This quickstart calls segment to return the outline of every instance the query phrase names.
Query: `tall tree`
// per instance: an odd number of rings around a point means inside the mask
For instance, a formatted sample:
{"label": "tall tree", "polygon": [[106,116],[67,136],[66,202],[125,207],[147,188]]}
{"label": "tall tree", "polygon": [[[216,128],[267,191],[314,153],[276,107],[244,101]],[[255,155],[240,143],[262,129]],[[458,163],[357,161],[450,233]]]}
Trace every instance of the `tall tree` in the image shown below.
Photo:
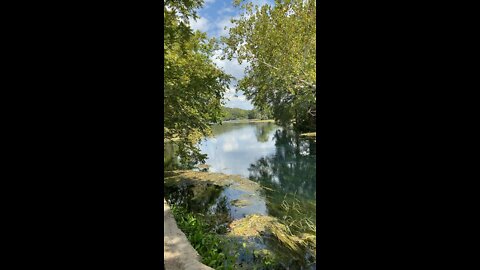
{"label": "tall tree", "polygon": [[204,3],[200,0],[166,0],[164,8],[164,132],[166,140],[173,141],[178,147],[179,153],[184,162],[192,162],[203,161],[204,157],[196,146],[201,137],[206,136],[211,132],[210,124],[220,122],[222,114],[221,107],[223,97],[231,77],[215,66],[211,59],[216,46],[216,41],[207,39],[206,34],[198,31],[193,32],[189,24],[189,19],[196,19],[198,14],[194,11]]}
{"label": "tall tree", "polygon": [[244,91],[246,96],[260,109],[268,109],[272,111],[276,120],[283,124],[293,123],[300,129],[312,129],[308,124],[314,123],[316,99],[316,2],[311,0],[276,0],[274,6],[264,5],[260,7],[250,2],[236,0],[235,4],[242,8],[243,12],[239,18],[231,20],[235,27],[230,28],[228,37],[223,37],[225,55],[228,59],[237,58],[240,63],[247,60],[248,64],[245,77],[239,81],[238,89]]}

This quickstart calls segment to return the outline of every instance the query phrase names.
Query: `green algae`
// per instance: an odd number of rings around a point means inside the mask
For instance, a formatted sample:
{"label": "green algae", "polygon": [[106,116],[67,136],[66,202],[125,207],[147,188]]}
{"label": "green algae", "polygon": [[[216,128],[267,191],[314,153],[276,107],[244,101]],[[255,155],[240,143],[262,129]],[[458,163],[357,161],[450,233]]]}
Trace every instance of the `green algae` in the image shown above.
{"label": "green algae", "polygon": [[298,254],[303,254],[310,243],[315,242],[316,238],[315,235],[306,233],[302,234],[302,238],[292,234],[288,227],[280,222],[278,219],[270,216],[254,215],[250,215],[245,218],[233,221],[229,226],[230,231],[227,235],[234,236],[238,236],[250,238],[255,237],[261,237],[268,234],[275,237],[280,242],[294,252]]}
{"label": "green algae", "polygon": [[201,183],[209,183],[214,185],[223,186],[230,186],[233,188],[247,192],[256,192],[262,190],[262,187],[257,183],[248,179],[242,177],[238,175],[230,175],[219,173],[202,172],[183,170],[176,171],[165,172],[164,183],[166,185],[177,185],[181,183],[188,183],[192,184],[197,185]]}

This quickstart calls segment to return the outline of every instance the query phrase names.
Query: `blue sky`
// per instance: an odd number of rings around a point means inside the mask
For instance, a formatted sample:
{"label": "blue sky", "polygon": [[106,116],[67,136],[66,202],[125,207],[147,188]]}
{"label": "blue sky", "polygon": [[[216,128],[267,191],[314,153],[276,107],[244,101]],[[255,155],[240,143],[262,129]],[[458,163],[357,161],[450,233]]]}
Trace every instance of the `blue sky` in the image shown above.
{"label": "blue sky", "polygon": [[[206,32],[209,37],[219,37],[223,35],[228,35],[228,29],[224,31],[224,27],[228,28],[232,26],[230,19],[240,14],[240,8],[235,8],[233,5],[233,0],[204,0],[204,5],[198,12],[199,17],[196,21],[192,20],[190,22],[191,27],[196,30]],[[235,86],[236,82],[233,80],[226,94],[226,106],[230,107],[246,109],[252,109],[253,107],[251,103],[245,97],[241,91],[236,92]],[[231,61],[218,59],[220,52],[218,51],[213,59],[216,65],[221,68],[227,73],[233,76],[237,79],[243,78],[244,74],[244,69],[248,63],[242,63],[242,66],[234,59]],[[260,5],[267,4],[273,5],[273,0],[253,0],[254,4]]]}

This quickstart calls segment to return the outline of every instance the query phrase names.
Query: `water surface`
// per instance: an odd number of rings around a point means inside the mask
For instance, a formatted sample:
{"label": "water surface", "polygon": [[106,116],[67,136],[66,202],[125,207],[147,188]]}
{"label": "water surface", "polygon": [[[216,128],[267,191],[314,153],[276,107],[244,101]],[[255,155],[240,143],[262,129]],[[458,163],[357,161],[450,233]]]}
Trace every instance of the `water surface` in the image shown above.
{"label": "water surface", "polygon": [[[242,176],[258,183],[264,188],[259,192],[252,193],[239,190],[232,186],[219,188],[211,187],[201,193],[192,191],[193,187],[177,188],[169,188],[169,194],[167,200],[189,200],[193,210],[201,212],[217,212],[226,211],[231,220],[240,219],[251,214],[270,215],[287,222],[295,221],[303,226],[291,227],[292,232],[315,234],[316,229],[312,229],[300,223],[306,220],[310,221],[315,227],[316,197],[316,144],[314,140],[302,138],[294,131],[280,127],[272,123],[225,123],[221,125],[212,126],[213,136],[204,139],[199,145],[201,152],[207,155],[206,163],[208,167],[208,171]],[[259,244],[277,252],[288,258],[284,263],[286,269],[315,269],[315,264],[307,263],[311,259],[292,257],[288,250],[267,238],[262,240]],[[166,152],[165,161],[171,164],[177,164],[176,157],[167,154],[175,151],[173,146],[166,146]],[[250,203],[246,205],[236,205],[232,202],[245,200]],[[198,198],[206,198],[199,202]]]}
{"label": "water surface", "polygon": [[316,144],[314,140],[301,138],[298,134],[290,130],[282,128],[272,123],[226,123],[213,127],[213,137],[204,139],[200,145],[201,152],[208,155],[206,162],[209,166],[209,172],[219,172],[227,174],[237,174],[255,181],[268,188],[265,195],[266,201],[264,206],[256,206],[257,212],[261,214],[267,214],[279,217],[285,214],[281,206],[283,200],[299,200],[305,211],[313,217],[315,213],[316,183]]}

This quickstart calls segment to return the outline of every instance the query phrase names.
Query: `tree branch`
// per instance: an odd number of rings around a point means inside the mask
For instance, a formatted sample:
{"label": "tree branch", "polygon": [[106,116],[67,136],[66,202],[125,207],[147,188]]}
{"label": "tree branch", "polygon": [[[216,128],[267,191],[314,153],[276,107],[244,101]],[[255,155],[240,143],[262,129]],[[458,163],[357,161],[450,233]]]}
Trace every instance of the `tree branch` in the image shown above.
{"label": "tree branch", "polygon": [[[316,85],[299,78],[295,77],[291,75],[290,77],[291,77],[305,84],[311,88],[315,91],[316,91]],[[274,69],[279,70],[280,70],[280,69],[267,63],[262,60],[257,59],[255,60],[259,61],[267,66],[268,66]]]}

